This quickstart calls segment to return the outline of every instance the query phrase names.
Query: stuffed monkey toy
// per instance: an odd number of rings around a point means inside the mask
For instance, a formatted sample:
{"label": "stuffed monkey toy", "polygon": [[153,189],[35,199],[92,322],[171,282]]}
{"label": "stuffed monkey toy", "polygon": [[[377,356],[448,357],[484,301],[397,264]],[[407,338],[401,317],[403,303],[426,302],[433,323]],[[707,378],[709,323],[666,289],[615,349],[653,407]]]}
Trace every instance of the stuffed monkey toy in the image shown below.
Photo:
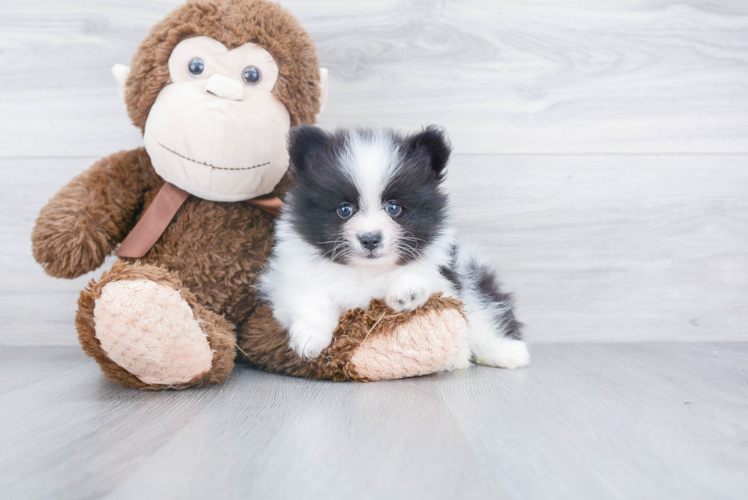
{"label": "stuffed monkey toy", "polygon": [[285,192],[293,186],[288,170],[287,136],[291,126],[314,123],[326,100],[327,72],[320,69],[313,40],[290,13],[267,0],[196,0],[179,7],[153,28],[134,55],[131,68],[119,65],[113,68],[131,120],[143,133],[145,147],[116,153],[97,162],[60,190],[41,211],[32,235],[33,255],[50,276],[71,279],[96,269],[114,252],[119,258],[110,269],[81,292],[75,323],[83,350],[97,361],[106,377],[126,387],[155,390],[199,386],[225,381],[237,358],[268,371],[319,379],[366,381],[422,375],[446,368],[464,344],[467,326],[459,302],[435,296],[419,311],[396,314],[375,300],[369,309],[350,311],[341,318],[332,344],[315,359],[301,359],[287,346],[287,335],[274,320],[269,307],[259,301],[254,286],[273,246],[273,226]]}

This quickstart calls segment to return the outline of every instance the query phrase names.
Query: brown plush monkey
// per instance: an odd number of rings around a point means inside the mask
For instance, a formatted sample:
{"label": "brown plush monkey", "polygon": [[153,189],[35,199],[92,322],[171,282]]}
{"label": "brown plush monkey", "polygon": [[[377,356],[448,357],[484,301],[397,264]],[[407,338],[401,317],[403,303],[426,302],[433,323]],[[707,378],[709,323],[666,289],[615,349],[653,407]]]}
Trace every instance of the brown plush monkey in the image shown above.
{"label": "brown plush monkey", "polygon": [[326,71],[320,70],[313,41],[295,18],[276,4],[263,0],[196,0],[178,8],[153,28],[134,56],[131,71],[123,66],[114,67],[131,119],[144,133],[145,148],[120,152],[103,159],[71,181],[42,209],[32,236],[34,257],[52,277],[74,278],[99,267],[116,248],[120,259],[97,281],[92,281],[80,295],[76,324],[83,350],[98,362],[106,376],[124,386],[145,389],[183,388],[221,382],[229,376],[237,356],[266,370],[307,377],[340,380],[374,380],[432,373],[446,367],[465,342],[466,324],[457,300],[434,297],[419,311],[397,315],[375,301],[370,309],[351,311],[342,318],[332,343],[317,359],[301,360],[286,346],[287,338],[266,306],[259,303],[253,287],[272,247],[274,216],[289,185],[286,137],[290,126],[314,122],[326,97]]}

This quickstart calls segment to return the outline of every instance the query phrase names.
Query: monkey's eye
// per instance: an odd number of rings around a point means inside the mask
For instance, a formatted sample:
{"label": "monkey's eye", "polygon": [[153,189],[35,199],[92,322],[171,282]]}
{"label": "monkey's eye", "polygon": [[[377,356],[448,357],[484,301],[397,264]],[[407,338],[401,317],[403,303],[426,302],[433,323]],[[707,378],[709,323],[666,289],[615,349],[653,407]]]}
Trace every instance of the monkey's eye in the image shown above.
{"label": "monkey's eye", "polygon": [[344,202],[339,205],[337,209],[337,213],[341,218],[346,219],[350,217],[353,213],[353,208],[351,204],[346,202]]}
{"label": "monkey's eye", "polygon": [[199,77],[203,72],[205,68],[204,62],[200,57],[195,57],[189,62],[188,67],[190,74],[195,77]]}
{"label": "monkey's eye", "polygon": [[253,66],[247,66],[242,73],[242,78],[244,82],[248,85],[255,85],[259,83],[262,76],[260,71],[257,67]]}
{"label": "monkey's eye", "polygon": [[396,200],[390,200],[386,202],[385,209],[388,214],[393,217],[399,216],[402,212],[402,207]]}

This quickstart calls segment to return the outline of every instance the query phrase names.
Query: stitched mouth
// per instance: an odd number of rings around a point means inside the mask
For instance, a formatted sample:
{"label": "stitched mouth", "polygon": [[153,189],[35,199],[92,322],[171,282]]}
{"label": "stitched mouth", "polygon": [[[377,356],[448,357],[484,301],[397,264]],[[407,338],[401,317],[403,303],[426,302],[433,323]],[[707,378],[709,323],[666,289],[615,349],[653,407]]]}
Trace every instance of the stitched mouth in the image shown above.
{"label": "stitched mouth", "polygon": [[265,166],[271,164],[268,162],[247,167],[236,167],[232,168],[224,167],[219,167],[208,163],[195,160],[191,158],[185,156],[171,149],[160,143],[159,144],[160,146],[171,153],[179,157],[194,163],[205,166],[215,169],[222,170],[248,170]]}

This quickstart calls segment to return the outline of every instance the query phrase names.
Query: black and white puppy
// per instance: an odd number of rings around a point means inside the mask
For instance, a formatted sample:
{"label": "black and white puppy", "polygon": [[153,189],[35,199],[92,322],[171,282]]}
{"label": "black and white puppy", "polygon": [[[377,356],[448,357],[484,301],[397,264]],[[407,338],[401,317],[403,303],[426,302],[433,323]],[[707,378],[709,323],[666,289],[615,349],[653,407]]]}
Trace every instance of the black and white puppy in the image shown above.
{"label": "black and white puppy", "polygon": [[339,318],[347,309],[367,307],[373,298],[382,300],[395,311],[412,310],[422,306],[435,291],[455,297],[464,303],[469,325],[468,343],[450,368],[465,368],[472,362],[507,368],[525,367],[530,358],[526,345],[521,339],[521,326],[514,317],[511,295],[502,292],[490,267],[471,250],[459,245],[450,223],[447,197],[441,187],[451,148],[440,128],[432,127],[406,137],[387,130],[339,130],[331,135],[315,126],[303,126],[291,130],[290,158],[297,185],[288,195],[282,215],[277,223],[275,248],[267,269],[260,282],[260,292],[272,306],[275,318],[288,330],[291,347],[302,357],[316,357],[330,342]]}

